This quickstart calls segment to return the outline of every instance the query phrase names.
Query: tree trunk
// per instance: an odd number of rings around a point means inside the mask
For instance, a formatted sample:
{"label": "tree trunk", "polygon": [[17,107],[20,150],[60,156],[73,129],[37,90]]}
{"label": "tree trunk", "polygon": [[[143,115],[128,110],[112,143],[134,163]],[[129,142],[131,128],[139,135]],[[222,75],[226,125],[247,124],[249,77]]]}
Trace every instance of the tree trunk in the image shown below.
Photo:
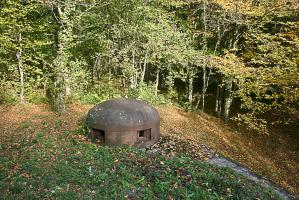
{"label": "tree trunk", "polygon": [[65,76],[66,71],[65,66],[67,63],[67,55],[65,55],[64,48],[65,44],[61,36],[62,33],[58,33],[59,40],[58,41],[58,49],[59,47],[58,53],[54,61],[54,67],[55,65],[54,74],[54,87],[52,88],[53,94],[52,93],[54,111],[58,113],[62,113],[66,112],[66,106],[65,99],[66,89],[65,80],[66,74]]}
{"label": "tree trunk", "polygon": [[191,109],[192,109],[193,99],[193,77],[189,77],[189,91],[188,98]]}
{"label": "tree trunk", "polygon": [[141,84],[142,82],[143,84],[145,75],[147,64],[147,53],[146,51],[144,62],[142,71],[140,81]]}
{"label": "tree trunk", "polygon": [[209,71],[207,75],[206,67],[204,67],[203,70],[203,84],[202,93],[202,97],[201,102],[202,100],[202,106],[201,111],[204,112],[205,106],[205,95],[209,85],[209,81],[211,73],[211,68],[209,68]]}
{"label": "tree trunk", "polygon": [[193,69],[191,69],[187,72],[189,72],[188,75],[188,99],[190,107],[192,110],[193,96]]}
{"label": "tree trunk", "polygon": [[67,12],[71,12],[72,8],[71,2],[69,2],[64,5],[64,10],[58,4],[56,14],[59,18],[58,24],[60,25],[57,31],[57,37],[56,41],[57,49],[57,55],[54,61],[54,88],[52,88],[53,94],[52,93],[54,111],[59,112],[57,113],[62,113],[66,112],[66,106],[65,97],[68,89],[69,94],[70,92],[70,87],[67,83],[68,75],[68,71],[67,64],[68,66],[69,56],[67,50],[67,46],[71,39],[72,30],[72,26],[71,21],[68,17],[69,13]]}
{"label": "tree trunk", "polygon": [[138,71],[135,66],[135,53],[133,50],[132,55],[132,66],[131,64],[132,72],[132,76],[130,78],[130,84],[131,86],[129,87],[133,88],[136,88],[138,85]]}
{"label": "tree trunk", "polygon": [[233,99],[232,90],[233,77],[231,76],[230,76],[226,78],[225,83],[224,93],[225,93],[224,104],[223,117],[226,124],[229,120],[230,114],[230,110]]}
{"label": "tree trunk", "polygon": [[157,97],[158,96],[158,92],[159,80],[160,70],[158,67],[156,74],[155,90],[155,96]]}
{"label": "tree trunk", "polygon": [[67,67],[64,69],[66,70],[63,75],[64,75],[65,87],[65,96],[66,98],[70,98],[71,96],[71,84],[69,76],[69,71]]}
{"label": "tree trunk", "polygon": [[[207,63],[206,58],[204,58],[203,71],[203,76],[202,78],[203,84],[201,98],[202,108],[201,106],[201,111],[204,112],[205,108],[205,95],[207,88],[207,70],[206,72]],[[206,2],[203,2],[203,23],[204,27],[203,44],[203,52],[206,53],[207,51],[207,38],[206,34],[207,28],[206,11]]]}
{"label": "tree trunk", "polygon": [[221,31],[220,25],[221,21],[220,23],[220,19],[219,17],[217,24],[217,40],[215,45],[213,54],[216,55],[216,53],[221,42],[222,38],[225,34],[226,33],[226,29],[225,28]]}
{"label": "tree trunk", "polygon": [[[24,90],[24,72],[22,58],[22,48],[21,45],[16,54],[16,55],[18,62],[18,69],[20,77],[20,101],[22,104],[25,103]],[[18,43],[21,44],[22,40],[22,34],[20,33],[18,37]]]}
{"label": "tree trunk", "polygon": [[197,110],[202,97],[200,96],[198,96],[198,99],[194,109]]}
{"label": "tree trunk", "polygon": [[218,84],[220,83],[217,82],[216,94],[215,109],[215,114],[218,116],[219,107],[218,107],[220,99],[219,100],[220,93],[220,89]]}
{"label": "tree trunk", "polygon": [[92,82],[95,84],[99,79],[98,68],[100,60],[100,56],[98,55],[96,55],[96,58],[93,65],[92,72]]}
{"label": "tree trunk", "polygon": [[56,75],[54,83],[54,96],[53,103],[54,111],[56,111],[58,113],[62,113],[66,112],[65,95],[65,91],[63,90],[64,86],[64,77],[63,73],[61,73]]}
{"label": "tree trunk", "polygon": [[141,75],[140,82],[141,83],[145,82],[144,81],[145,74],[146,70],[146,64],[144,64]]}
{"label": "tree trunk", "polygon": [[222,108],[222,85],[221,87],[222,83],[222,79],[220,76],[217,86],[216,94],[216,98],[215,113],[218,118],[222,117],[221,116]]}
{"label": "tree trunk", "polygon": [[203,80],[202,95],[201,103],[202,103],[201,111],[204,112],[205,106],[205,95],[206,81],[206,67],[203,67],[203,78],[202,76]]}

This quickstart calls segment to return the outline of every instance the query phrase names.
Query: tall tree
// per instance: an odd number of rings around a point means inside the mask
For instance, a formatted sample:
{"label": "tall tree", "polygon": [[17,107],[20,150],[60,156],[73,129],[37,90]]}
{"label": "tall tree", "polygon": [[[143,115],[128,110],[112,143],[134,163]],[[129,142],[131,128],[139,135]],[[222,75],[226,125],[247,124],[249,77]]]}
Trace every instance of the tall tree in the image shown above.
{"label": "tall tree", "polygon": [[[6,68],[11,74],[9,80],[15,82],[18,76],[18,83],[17,85],[19,89],[20,102],[24,103],[28,99],[29,93],[26,97],[26,91],[29,92],[32,87],[36,89],[39,84],[39,79],[42,69],[41,63],[43,59],[48,52],[44,51],[48,44],[45,26],[45,19],[43,15],[43,6],[36,1],[26,1],[18,0],[16,1],[8,0],[1,3],[0,22],[0,30],[1,34],[0,41],[0,49],[3,49],[0,53],[2,63],[2,67]],[[16,70],[11,70],[11,66],[15,66]],[[37,83],[32,85],[29,84],[30,82]]]}
{"label": "tall tree", "polygon": [[45,1],[44,4],[50,10],[52,15],[53,21],[56,25],[52,31],[54,32],[54,46],[53,44],[55,54],[54,58],[52,62],[52,74],[53,72],[52,84],[50,87],[50,98],[52,99],[53,103],[54,110],[59,113],[62,113],[66,111],[66,98],[71,95],[71,90],[69,80],[70,50],[73,38],[73,23],[75,18],[76,10],[76,1],[69,0],[61,1],[57,0],[55,1]]}

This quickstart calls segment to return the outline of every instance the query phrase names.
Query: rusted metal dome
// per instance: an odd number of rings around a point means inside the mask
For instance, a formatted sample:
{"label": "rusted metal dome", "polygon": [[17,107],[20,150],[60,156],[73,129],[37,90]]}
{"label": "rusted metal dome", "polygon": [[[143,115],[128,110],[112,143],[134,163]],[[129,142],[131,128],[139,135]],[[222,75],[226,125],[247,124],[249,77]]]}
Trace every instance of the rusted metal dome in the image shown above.
{"label": "rusted metal dome", "polygon": [[93,137],[102,139],[106,144],[110,145],[114,145],[127,144],[131,145],[144,147],[145,146],[149,146],[154,143],[159,139],[160,135],[160,118],[159,114],[155,108],[142,101],[134,99],[129,99],[121,98],[119,99],[114,99],[106,101],[97,105],[91,109],[88,113],[86,123],[90,130]]}

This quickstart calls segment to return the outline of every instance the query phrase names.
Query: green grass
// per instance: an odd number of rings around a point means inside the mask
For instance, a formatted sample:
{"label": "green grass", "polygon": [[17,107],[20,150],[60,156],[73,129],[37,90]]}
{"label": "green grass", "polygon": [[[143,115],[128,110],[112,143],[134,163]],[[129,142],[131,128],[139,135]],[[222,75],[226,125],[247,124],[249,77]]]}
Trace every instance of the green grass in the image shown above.
{"label": "green grass", "polygon": [[[82,142],[74,136],[75,132],[69,132],[50,136],[40,131],[30,142],[21,145],[9,154],[0,157],[0,199],[43,199],[47,198],[68,199],[168,199],[258,199],[280,199],[270,191],[263,188],[225,168],[215,167],[200,161],[181,156],[168,160],[160,156],[152,156],[143,151],[128,147],[120,147],[110,148]],[[3,150],[7,147],[2,146]]]}

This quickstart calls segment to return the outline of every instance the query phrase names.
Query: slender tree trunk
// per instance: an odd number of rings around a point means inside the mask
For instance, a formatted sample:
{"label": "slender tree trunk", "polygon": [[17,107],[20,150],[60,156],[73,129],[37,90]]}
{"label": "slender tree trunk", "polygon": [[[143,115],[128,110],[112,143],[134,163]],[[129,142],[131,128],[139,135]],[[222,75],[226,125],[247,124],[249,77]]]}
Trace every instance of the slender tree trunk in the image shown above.
{"label": "slender tree trunk", "polygon": [[136,85],[136,81],[137,77],[136,79],[137,73],[135,71],[136,71],[135,68],[135,51],[133,51],[132,63],[133,73],[134,71],[133,81],[133,88],[136,88],[137,83]]}
{"label": "slender tree trunk", "polygon": [[[224,95],[223,112],[223,116],[225,123],[228,123],[230,117],[230,113],[231,107],[233,100],[232,89],[234,77],[231,75],[225,78]],[[237,27],[231,40],[230,41],[230,49],[236,52],[237,48],[237,45],[240,39],[241,35],[238,30],[238,27]],[[236,9],[237,11],[237,6]]]}
{"label": "slender tree trunk", "polygon": [[141,75],[140,83],[143,83],[144,81],[146,69],[146,66],[147,68],[146,64],[144,64]]}
{"label": "slender tree trunk", "polygon": [[206,83],[206,67],[203,67],[203,78],[202,76],[203,80],[202,95],[201,103],[202,103],[201,111],[204,112],[205,108],[205,98],[206,86],[207,88]]}
{"label": "slender tree trunk", "polygon": [[[18,69],[20,77],[20,101],[22,104],[25,103],[24,90],[24,73],[22,57],[22,47],[20,46],[16,54],[16,57],[18,61]],[[18,43],[21,44],[22,40],[22,34],[20,33],[18,37]]]}
{"label": "slender tree trunk", "polygon": [[21,103],[25,103],[24,88],[24,73],[22,61],[21,55],[22,57],[22,50],[19,50],[17,57],[19,57],[18,60],[18,66],[20,78],[20,101]]}
{"label": "slender tree trunk", "polygon": [[71,96],[71,84],[69,76],[69,72],[68,68],[65,68],[66,71],[64,73],[65,89],[65,94],[66,98],[70,98]]}
{"label": "slender tree trunk", "polygon": [[224,106],[223,115],[225,123],[227,123],[229,120],[230,114],[230,110],[233,99],[232,90],[233,77],[231,76],[230,76],[226,78],[225,83],[225,91]]}
{"label": "slender tree trunk", "polygon": [[147,51],[145,55],[143,67],[140,80],[140,83],[143,83],[144,81],[145,74],[147,65]]}
{"label": "slender tree trunk", "polygon": [[192,110],[193,98],[193,69],[189,69],[188,72],[188,99],[190,107]]}
{"label": "slender tree trunk", "polygon": [[132,75],[130,77],[130,88],[136,88],[138,83],[137,82],[138,77],[136,68],[135,67],[135,58],[134,51],[131,53],[133,54],[132,57],[132,63],[131,67],[132,71]]}
{"label": "slender tree trunk", "polygon": [[134,82],[135,77],[134,76],[130,76],[130,87],[131,89],[135,88],[135,80]]}
{"label": "slender tree trunk", "polygon": [[226,32],[226,29],[225,29],[221,31],[220,24],[221,23],[219,18],[218,22],[217,31],[217,41],[215,45],[213,54],[214,54],[215,56],[219,46],[222,39],[222,38]]}
{"label": "slender tree trunk", "polygon": [[[222,108],[222,76],[221,74],[217,81],[216,96],[215,109],[215,113],[218,118],[222,117],[221,116]],[[213,54],[216,55],[217,50],[220,44],[221,40],[224,35],[226,31],[226,29],[224,29],[221,33],[220,24],[220,19],[218,20],[217,33],[217,41],[215,45]]]}
{"label": "slender tree trunk", "polygon": [[212,70],[213,69],[209,68],[209,71],[207,75],[206,67],[204,67],[203,70],[203,81],[202,96],[202,100],[201,98],[202,104],[202,112],[204,112],[205,106],[205,95],[209,85],[210,76],[212,72]]}
{"label": "slender tree trunk", "polygon": [[48,90],[49,92],[48,88],[49,90],[48,85],[48,78],[46,75],[45,81],[43,83],[43,92],[44,96],[48,97]]}
{"label": "slender tree trunk", "polygon": [[219,106],[218,108],[219,103],[220,89],[218,84],[220,83],[217,81],[216,95],[215,108],[215,112],[216,116],[219,110]]}
{"label": "slender tree trunk", "polygon": [[133,88],[137,88],[138,86],[138,72],[134,67],[134,71],[133,82]]}
{"label": "slender tree trunk", "polygon": [[100,56],[98,55],[96,55],[96,57],[95,61],[93,65],[92,72],[92,82],[95,83],[99,80],[98,67],[100,60]]}
{"label": "slender tree trunk", "polygon": [[218,81],[216,93],[216,99],[215,112],[217,117],[219,118],[221,117],[222,107],[222,85],[221,87],[222,82],[222,78],[220,77]]}
{"label": "slender tree trunk", "polygon": [[155,89],[155,94],[156,98],[158,96],[158,92],[159,80],[160,70],[161,69],[157,68],[156,75]]}
{"label": "slender tree trunk", "polygon": [[[205,108],[205,95],[207,88],[207,62],[206,58],[204,58],[203,71],[203,75],[202,79],[203,83],[202,89],[201,100],[202,105],[201,107],[201,111],[204,112]],[[206,2],[203,2],[203,21],[204,27],[203,44],[203,52],[206,53],[207,51],[207,38],[206,34],[207,28],[206,11]]]}
{"label": "slender tree trunk", "polygon": [[193,99],[193,77],[189,77],[189,91],[188,98],[191,109],[192,109]]}
{"label": "slender tree trunk", "polygon": [[136,68],[135,63],[136,65],[135,56],[135,51],[133,51],[132,54],[132,64],[133,76],[131,76],[131,88],[136,88],[138,85],[138,70]]}
{"label": "slender tree trunk", "polygon": [[200,103],[202,97],[200,96],[199,96],[194,109],[197,110]]}

